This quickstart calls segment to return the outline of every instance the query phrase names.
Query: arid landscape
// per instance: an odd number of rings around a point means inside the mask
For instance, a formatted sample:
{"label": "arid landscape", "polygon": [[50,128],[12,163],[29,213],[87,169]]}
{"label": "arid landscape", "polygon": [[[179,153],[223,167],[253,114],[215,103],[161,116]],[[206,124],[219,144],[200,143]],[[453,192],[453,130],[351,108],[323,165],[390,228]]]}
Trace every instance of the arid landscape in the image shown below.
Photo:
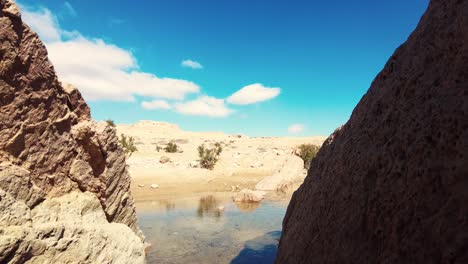
{"label": "arid landscape", "polygon": [[[295,154],[300,144],[312,144],[320,146],[326,138],[321,136],[311,137],[267,137],[253,138],[243,135],[230,135],[219,132],[191,132],[181,130],[177,125],[162,122],[148,121],[141,121],[135,124],[116,126],[117,134],[133,137],[138,150],[127,159],[130,174],[132,178],[132,192],[137,202],[165,198],[172,198],[206,192],[234,192],[244,189],[256,190],[256,185],[267,177],[275,176],[280,179],[269,191],[274,191],[278,188],[293,189],[293,185],[297,188],[303,180],[306,174],[302,159]],[[201,168],[199,162],[197,147],[203,144],[208,147],[212,146],[217,142],[221,144],[222,150],[219,160],[212,170]],[[174,153],[168,153],[163,149],[171,142],[178,146],[178,150]],[[159,188],[151,188],[151,184],[157,184]]]}
{"label": "arid landscape", "polygon": [[[119,1],[60,1],[0,0],[0,264],[92,264],[197,263],[210,264],[395,263],[468,263],[468,0],[446,0],[339,3],[301,1],[213,2],[206,0],[187,2]],[[203,62],[182,58],[180,51],[198,55]],[[164,75],[171,73],[175,78],[156,76],[155,71]],[[266,86],[259,81],[279,84]]]}

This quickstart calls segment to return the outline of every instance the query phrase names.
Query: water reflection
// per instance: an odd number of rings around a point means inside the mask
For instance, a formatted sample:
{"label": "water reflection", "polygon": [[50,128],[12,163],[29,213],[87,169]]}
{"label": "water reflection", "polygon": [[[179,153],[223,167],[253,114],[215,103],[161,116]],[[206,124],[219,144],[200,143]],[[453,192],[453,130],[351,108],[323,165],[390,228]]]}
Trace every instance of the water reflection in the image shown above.
{"label": "water reflection", "polygon": [[240,211],[246,213],[255,211],[260,205],[260,203],[256,202],[257,203],[249,202],[235,202],[236,205],[239,210]]}
{"label": "water reflection", "polygon": [[159,203],[160,206],[165,207],[167,212],[168,212],[175,209],[175,203],[167,200],[160,200]]}
{"label": "water reflection", "polygon": [[[164,200],[159,200],[137,204],[137,209],[140,225],[148,241],[153,245],[149,250],[147,257],[147,263],[179,264],[192,263],[220,264],[231,263],[272,263],[276,250],[277,242],[270,233],[275,230],[280,230],[283,218],[286,210],[287,202],[280,202],[264,201],[260,203],[243,203],[235,204],[231,198],[232,193],[214,193],[201,196],[193,196]],[[255,260],[259,255],[263,256],[261,262]],[[224,210],[220,210],[224,206]]]}
{"label": "water reflection", "polygon": [[224,207],[220,205],[217,199],[212,195],[208,195],[200,198],[198,207],[197,212],[198,217],[204,218],[202,217],[207,216],[213,216],[217,218],[221,217],[223,213],[224,209]]}

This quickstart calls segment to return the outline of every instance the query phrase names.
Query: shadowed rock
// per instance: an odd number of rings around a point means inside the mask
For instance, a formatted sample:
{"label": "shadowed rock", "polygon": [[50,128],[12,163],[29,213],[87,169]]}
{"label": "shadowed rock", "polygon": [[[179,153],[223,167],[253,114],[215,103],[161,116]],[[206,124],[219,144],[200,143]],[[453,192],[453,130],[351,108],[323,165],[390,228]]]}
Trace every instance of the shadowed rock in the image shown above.
{"label": "shadowed rock", "polygon": [[283,231],[276,263],[468,263],[468,157],[468,0],[432,0],[424,16],[405,44],[399,47],[373,82],[369,90],[356,107],[349,121],[341,128],[335,131],[324,144],[312,164],[305,182],[294,195],[283,223]]}

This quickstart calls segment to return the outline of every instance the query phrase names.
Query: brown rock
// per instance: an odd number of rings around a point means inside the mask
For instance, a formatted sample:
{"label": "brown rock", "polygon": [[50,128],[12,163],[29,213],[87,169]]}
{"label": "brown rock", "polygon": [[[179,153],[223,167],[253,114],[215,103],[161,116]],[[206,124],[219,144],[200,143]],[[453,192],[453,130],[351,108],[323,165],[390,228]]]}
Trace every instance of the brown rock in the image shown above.
{"label": "brown rock", "polygon": [[31,210],[46,200],[63,195],[72,191],[90,192],[98,198],[108,221],[125,224],[143,239],[143,235],[138,227],[133,199],[130,193],[130,178],[126,169],[124,153],[119,145],[114,129],[104,124],[99,124],[91,120],[89,108],[76,88],[69,85],[62,87],[47,56],[46,49],[36,34],[22,22],[18,7],[11,0],[0,0],[0,189],[18,201],[24,202]]}
{"label": "brown rock", "polygon": [[432,0],[426,13],[405,44],[398,48],[353,112],[349,121],[326,141],[312,164],[305,182],[294,195],[283,223],[283,232],[280,243],[276,263],[468,263],[468,42],[468,0]]}

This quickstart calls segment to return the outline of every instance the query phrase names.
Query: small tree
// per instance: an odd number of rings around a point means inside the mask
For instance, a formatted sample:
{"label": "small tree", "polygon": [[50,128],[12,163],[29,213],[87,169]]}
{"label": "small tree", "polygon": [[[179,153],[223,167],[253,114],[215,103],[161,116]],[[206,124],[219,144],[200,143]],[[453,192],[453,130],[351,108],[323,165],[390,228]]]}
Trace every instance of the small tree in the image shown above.
{"label": "small tree", "polygon": [[319,146],[318,146],[311,144],[302,144],[298,147],[299,153],[296,154],[304,161],[304,167],[305,169],[309,169],[310,168],[310,164],[312,160],[316,155],[319,149],[320,149]]}
{"label": "small tree", "polygon": [[203,168],[212,170],[219,159],[219,157],[222,151],[222,147],[220,143],[215,143],[215,144],[214,148],[210,149],[206,148],[204,144],[198,146],[198,152],[200,160],[200,166]]}
{"label": "small tree", "polygon": [[164,148],[167,153],[175,153],[177,152],[179,148],[177,144],[173,142],[169,142],[165,148]]}
{"label": "small tree", "polygon": [[115,127],[115,124],[113,120],[109,119],[104,121],[106,122],[108,126],[113,127]]}
{"label": "small tree", "polygon": [[133,137],[129,136],[128,137],[123,134],[121,134],[120,143],[124,151],[125,155],[126,155],[129,157],[134,153],[132,152],[138,151],[137,147],[135,146],[134,139]]}

